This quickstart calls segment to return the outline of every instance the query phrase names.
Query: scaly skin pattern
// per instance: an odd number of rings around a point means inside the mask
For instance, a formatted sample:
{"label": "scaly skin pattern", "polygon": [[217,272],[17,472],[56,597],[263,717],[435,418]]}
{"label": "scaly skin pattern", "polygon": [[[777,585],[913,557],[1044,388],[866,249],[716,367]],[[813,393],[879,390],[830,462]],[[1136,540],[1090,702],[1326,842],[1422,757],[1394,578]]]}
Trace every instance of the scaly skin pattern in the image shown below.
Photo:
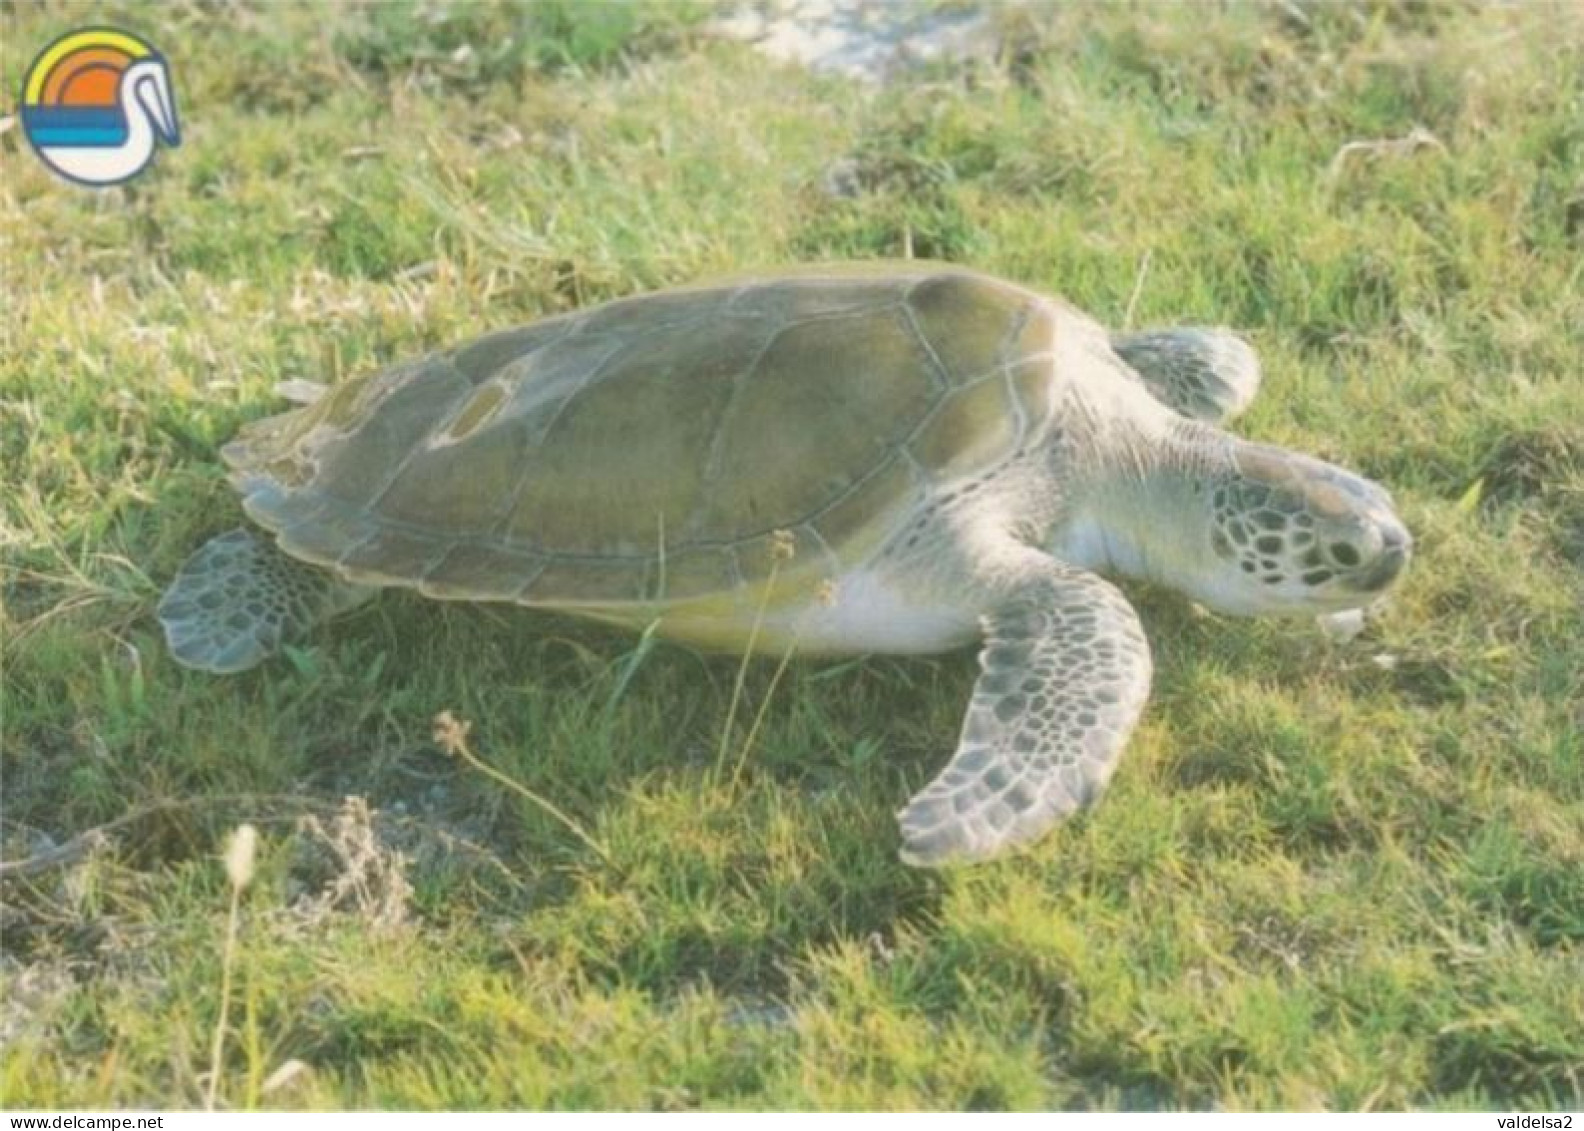
{"label": "scaly skin pattern", "polygon": [[1262,373],[1252,349],[1232,332],[1220,328],[1174,327],[1112,337],[1112,349],[1139,375],[1156,398],[1185,417],[1220,424],[1227,422],[1243,412],[1256,396]]}
{"label": "scaly skin pattern", "polygon": [[985,645],[980,657],[981,673],[970,702],[954,757],[942,772],[899,813],[905,862],[927,866],[988,858],[1035,839],[1055,821],[1087,803],[1104,789],[1147,698],[1151,673],[1150,651],[1133,609],[1112,585],[1090,572],[1069,569],[1030,552],[1025,576],[984,618]]}
{"label": "scaly skin pattern", "polygon": [[373,591],[344,583],[326,571],[309,568],[281,552],[268,537],[252,530],[236,529],[207,541],[186,563],[161,600],[157,611],[173,655],[185,666],[222,675],[248,670],[308,632],[312,627],[372,595]]}

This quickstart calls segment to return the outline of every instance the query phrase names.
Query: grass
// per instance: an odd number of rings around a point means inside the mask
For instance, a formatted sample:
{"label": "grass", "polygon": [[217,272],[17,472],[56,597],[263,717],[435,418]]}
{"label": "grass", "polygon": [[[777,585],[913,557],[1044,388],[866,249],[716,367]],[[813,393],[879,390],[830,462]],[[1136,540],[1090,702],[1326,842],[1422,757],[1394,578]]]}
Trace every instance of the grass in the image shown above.
{"label": "grass", "polygon": [[[131,187],[95,194],[52,181],[11,128],[0,135],[6,338],[0,380],[4,560],[4,858],[34,863],[4,875],[3,1101],[8,1107],[199,1106],[263,1107],[1560,1108],[1584,1103],[1584,286],[1584,31],[1565,5],[1304,4],[1006,10],[996,59],[935,67],[880,90],[786,68],[707,37],[695,8],[425,4],[359,7],[14,5],[3,9],[0,90],[15,91],[33,50],[72,25],[108,20],[144,32],[172,59],[186,139]],[[938,876],[900,866],[891,814],[944,759],[975,672],[972,656],[791,665],[768,705],[739,781],[713,772],[737,665],[522,610],[444,606],[393,593],[254,674],[217,680],[178,669],[163,651],[151,610],[186,552],[239,519],[215,451],[244,421],[278,410],[276,381],[338,379],[472,334],[618,295],[760,264],[901,254],[909,246],[1061,293],[1110,322],[1217,321],[1246,329],[1267,362],[1267,386],[1242,431],[1342,462],[1390,485],[1419,543],[1416,562],[1388,615],[1344,645],[1305,625],[1199,618],[1175,595],[1133,587],[1158,657],[1153,702],[1104,803],[1016,859]],[[241,905],[220,1079],[209,1078],[230,889],[218,855],[241,822],[260,829],[258,871]],[[585,829],[607,860],[541,807],[440,753],[431,721],[445,710],[471,723],[471,749]],[[773,660],[749,667],[735,730],[757,717],[776,673]],[[1354,147],[1413,134],[1436,144]]]}

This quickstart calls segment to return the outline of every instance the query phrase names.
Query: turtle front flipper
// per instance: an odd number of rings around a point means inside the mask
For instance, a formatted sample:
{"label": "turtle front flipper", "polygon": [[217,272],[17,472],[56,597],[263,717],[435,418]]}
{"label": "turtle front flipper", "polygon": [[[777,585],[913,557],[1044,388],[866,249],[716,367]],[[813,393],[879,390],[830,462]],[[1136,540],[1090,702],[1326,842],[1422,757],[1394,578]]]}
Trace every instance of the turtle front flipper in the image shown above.
{"label": "turtle front flipper", "polygon": [[1150,651],[1133,609],[1116,588],[1095,575],[1066,567],[1040,555],[1041,563],[985,618],[986,642],[980,657],[981,670],[952,761],[900,813],[904,863],[937,866],[987,859],[1036,839],[1061,819],[1098,796],[1107,783],[1147,698],[1152,670]]}
{"label": "turtle front flipper", "polygon": [[283,644],[299,638],[318,623],[361,602],[376,590],[340,581],[328,571],[299,562],[278,549],[271,538],[246,529],[236,529],[209,540],[188,559],[161,600],[157,611],[171,652],[182,665],[223,675],[247,670],[279,651]]}
{"label": "turtle front flipper", "polygon": [[1183,416],[1213,423],[1225,423],[1245,410],[1255,397],[1261,380],[1260,366],[1251,346],[1225,328],[1174,327],[1112,337],[1112,349],[1141,376],[1155,398]]}

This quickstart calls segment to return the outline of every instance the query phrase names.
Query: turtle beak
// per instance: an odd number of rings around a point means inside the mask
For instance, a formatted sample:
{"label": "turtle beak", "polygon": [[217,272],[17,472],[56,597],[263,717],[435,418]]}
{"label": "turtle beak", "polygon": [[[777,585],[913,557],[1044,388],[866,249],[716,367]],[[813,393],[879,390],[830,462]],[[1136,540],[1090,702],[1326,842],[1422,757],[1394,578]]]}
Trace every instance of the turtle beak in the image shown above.
{"label": "turtle beak", "polygon": [[1381,522],[1380,528],[1382,547],[1374,563],[1353,582],[1353,587],[1362,592],[1379,592],[1392,584],[1401,573],[1410,559],[1412,550],[1412,537],[1402,525],[1393,519]]}

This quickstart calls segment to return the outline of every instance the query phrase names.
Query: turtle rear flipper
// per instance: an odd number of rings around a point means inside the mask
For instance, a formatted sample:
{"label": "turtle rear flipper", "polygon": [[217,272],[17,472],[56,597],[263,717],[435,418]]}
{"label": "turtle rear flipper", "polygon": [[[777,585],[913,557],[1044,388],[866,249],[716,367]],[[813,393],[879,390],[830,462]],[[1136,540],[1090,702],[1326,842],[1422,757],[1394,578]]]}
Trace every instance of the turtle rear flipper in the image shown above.
{"label": "turtle rear flipper", "polygon": [[157,608],[171,654],[184,666],[220,674],[246,671],[279,651],[284,644],[300,638],[316,624],[366,599],[374,590],[342,582],[324,570],[301,563],[280,551],[271,539],[246,529],[237,529],[215,537],[198,549],[184,564]]}

